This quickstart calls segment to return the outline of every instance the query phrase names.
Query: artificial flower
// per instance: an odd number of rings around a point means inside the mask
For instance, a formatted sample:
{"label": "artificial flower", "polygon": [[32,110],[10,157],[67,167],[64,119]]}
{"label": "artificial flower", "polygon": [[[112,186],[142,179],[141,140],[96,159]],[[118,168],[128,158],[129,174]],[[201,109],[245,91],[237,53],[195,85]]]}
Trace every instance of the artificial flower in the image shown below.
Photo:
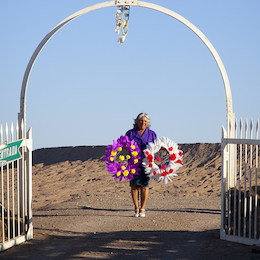
{"label": "artificial flower", "polygon": [[124,19],[121,19],[122,27],[124,27],[127,23],[128,22]]}
{"label": "artificial flower", "polygon": [[[141,151],[140,149],[134,140],[130,140],[128,136],[126,135],[122,136],[116,140],[113,140],[113,141],[112,145],[108,146],[107,145],[107,150],[105,152],[105,158],[107,171],[117,180],[117,178],[120,182],[122,179],[132,180],[134,177],[134,175],[138,175],[138,171],[140,171],[139,167],[141,162]],[[122,151],[122,146],[126,150],[131,154],[133,151],[132,147],[131,149],[131,144],[135,146],[136,157],[130,156],[129,154],[125,156],[121,157],[120,158],[121,154],[118,158],[119,162],[118,163],[115,157],[116,156],[111,156],[112,152],[113,154],[116,153],[112,151]],[[128,160],[126,165],[122,165],[121,159],[119,158],[123,159],[123,157],[128,159],[126,160]]]}
{"label": "artificial flower", "polygon": [[128,176],[129,172],[130,171],[125,170],[123,173],[124,176]]}
{"label": "artificial flower", "polygon": [[150,153],[147,157],[148,161],[151,162],[153,161],[153,157]]}
{"label": "artificial flower", "polygon": [[[158,182],[162,180],[166,185],[170,179],[178,175],[175,172],[180,168],[182,164],[182,160],[183,152],[178,149],[178,145],[169,139],[164,137],[158,138],[151,143],[149,143],[144,151],[145,158],[143,160],[143,164],[146,174],[150,177],[158,181]],[[161,159],[157,156],[154,157],[155,154],[160,151],[161,147],[167,150],[169,154],[169,160],[165,164],[159,165],[155,164],[154,161],[155,159],[158,163]]]}
{"label": "artificial flower", "polygon": [[116,22],[117,30],[120,29],[121,25],[122,27],[122,19],[120,18],[121,19],[117,19]]}
{"label": "artificial flower", "polygon": [[166,176],[168,174],[165,170],[164,172],[162,172],[161,176]]}
{"label": "artificial flower", "polygon": [[115,156],[117,152],[114,150],[112,150],[111,155],[114,156]]}
{"label": "artificial flower", "polygon": [[182,165],[183,164],[181,160],[177,160],[176,163],[178,163]]}
{"label": "artificial flower", "polygon": [[176,155],[174,153],[170,155],[170,160],[174,161],[176,159]]}
{"label": "artificial flower", "polygon": [[133,151],[132,154],[133,157],[135,157],[139,154],[135,151]]}
{"label": "artificial flower", "polygon": [[121,161],[125,160],[124,156],[122,155],[120,155],[119,158]]}
{"label": "artificial flower", "polygon": [[121,35],[123,36],[119,37],[118,42],[121,44],[123,44],[125,40],[125,35]]}
{"label": "artificial flower", "polygon": [[116,20],[116,28],[115,32],[118,34],[120,34],[121,31],[121,36],[119,37],[118,42],[121,44],[123,44],[125,40],[125,38],[128,32],[128,24],[129,18],[130,6],[128,5],[124,6],[119,6],[119,8],[117,11],[116,16],[115,14]]}

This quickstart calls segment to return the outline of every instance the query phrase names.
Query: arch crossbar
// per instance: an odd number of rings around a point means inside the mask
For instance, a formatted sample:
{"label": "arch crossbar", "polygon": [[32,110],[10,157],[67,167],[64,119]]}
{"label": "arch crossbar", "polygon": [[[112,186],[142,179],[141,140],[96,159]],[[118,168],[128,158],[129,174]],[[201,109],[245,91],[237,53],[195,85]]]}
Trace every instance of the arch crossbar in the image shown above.
{"label": "arch crossbar", "polygon": [[[89,12],[103,8],[116,6],[121,5],[128,5],[142,7],[152,9],[160,12],[170,16],[182,23],[194,32],[203,42],[207,47],[213,56],[217,64],[221,74],[223,81],[225,89],[227,110],[227,122],[231,122],[234,117],[232,105],[232,99],[230,86],[227,74],[223,64],[217,52],[213,46],[203,33],[199,29],[186,19],[180,15],[168,9],[158,5],[146,2],[134,0],[119,0],[115,1],[109,1],[93,5],[82,9],[69,16],[62,21],[53,28],[43,39],[37,47],[31,57],[26,69],[23,79],[20,98],[20,112],[18,115],[18,119],[20,123],[23,119],[26,125],[26,93],[29,76],[33,66],[39,54],[43,48],[53,35],[59,31],[60,29],[73,20]],[[22,136],[19,137],[22,138]]]}

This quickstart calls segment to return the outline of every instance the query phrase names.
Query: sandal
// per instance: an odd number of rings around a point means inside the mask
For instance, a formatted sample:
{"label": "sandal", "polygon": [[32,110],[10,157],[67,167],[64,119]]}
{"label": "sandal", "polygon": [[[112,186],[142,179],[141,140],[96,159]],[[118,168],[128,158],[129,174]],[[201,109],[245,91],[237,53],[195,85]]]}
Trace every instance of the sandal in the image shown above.
{"label": "sandal", "polygon": [[139,216],[141,217],[145,217],[145,209],[142,209],[141,207]]}
{"label": "sandal", "polygon": [[139,217],[139,209],[135,209],[134,217]]}

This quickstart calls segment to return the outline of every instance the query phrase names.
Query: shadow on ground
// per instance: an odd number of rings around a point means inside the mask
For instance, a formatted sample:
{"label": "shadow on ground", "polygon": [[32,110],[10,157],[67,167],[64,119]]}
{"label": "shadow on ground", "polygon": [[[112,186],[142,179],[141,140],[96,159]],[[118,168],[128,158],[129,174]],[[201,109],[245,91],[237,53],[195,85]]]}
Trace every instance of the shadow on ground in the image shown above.
{"label": "shadow on ground", "polygon": [[[259,259],[260,253],[255,252],[253,247],[225,241],[219,239],[219,230],[211,230],[200,232],[176,231],[127,231],[104,233],[73,233],[67,234],[62,231],[65,235],[53,236],[47,236],[42,240],[35,239],[27,242],[21,245],[0,253],[0,259],[35,259],[39,260],[44,259],[132,259],[152,260],[159,259],[250,259]],[[42,230],[43,232],[49,230]]]}

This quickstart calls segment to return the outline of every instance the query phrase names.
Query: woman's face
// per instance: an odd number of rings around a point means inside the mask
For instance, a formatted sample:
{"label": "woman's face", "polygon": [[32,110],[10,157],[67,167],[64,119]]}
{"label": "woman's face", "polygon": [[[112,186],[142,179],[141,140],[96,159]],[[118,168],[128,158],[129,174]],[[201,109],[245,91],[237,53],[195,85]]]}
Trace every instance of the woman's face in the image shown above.
{"label": "woman's face", "polygon": [[137,126],[139,131],[140,130],[144,131],[146,129],[148,122],[147,118],[144,116],[143,116],[137,121]]}

